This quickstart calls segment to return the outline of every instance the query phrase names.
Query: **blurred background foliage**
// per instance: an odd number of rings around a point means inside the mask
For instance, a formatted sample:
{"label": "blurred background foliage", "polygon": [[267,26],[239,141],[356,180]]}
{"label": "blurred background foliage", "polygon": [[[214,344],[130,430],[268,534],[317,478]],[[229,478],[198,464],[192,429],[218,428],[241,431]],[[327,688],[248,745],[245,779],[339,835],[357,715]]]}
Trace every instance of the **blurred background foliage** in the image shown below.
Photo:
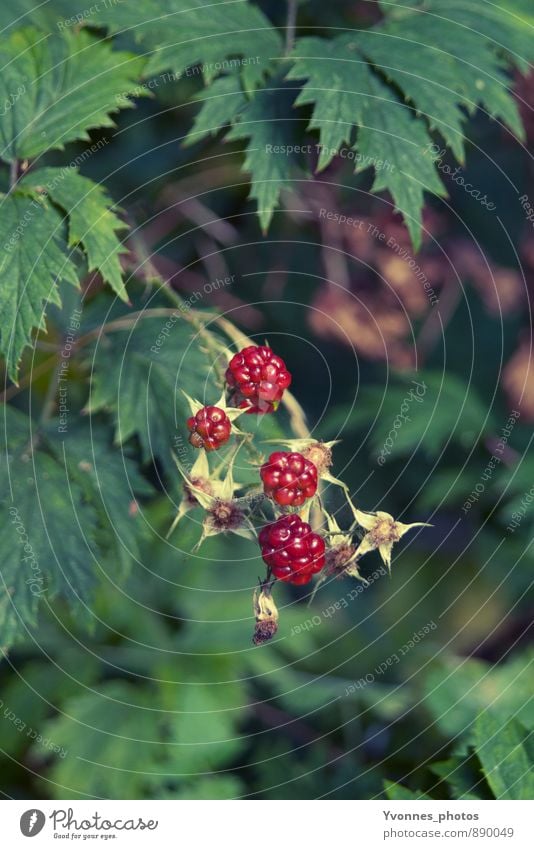
{"label": "blurred background foliage", "polygon": [[[96,593],[48,602],[0,664],[0,738],[2,793],[17,798],[353,798],[429,796],[440,798],[532,798],[532,626],[533,505],[524,501],[534,481],[530,298],[534,282],[532,226],[526,219],[513,186],[532,192],[533,76],[516,76],[515,89],[528,136],[524,146],[482,113],[469,122],[464,177],[498,204],[493,214],[444,176],[450,200],[427,201],[421,251],[414,256],[406,229],[385,195],[371,195],[369,173],[353,175],[351,165],[339,158],[317,177],[290,184],[265,239],[249,202],[240,142],[208,139],[188,148],[181,145],[197,111],[198,78],[169,81],[116,117],[117,127],[91,132],[91,142],[107,142],[82,167],[83,174],[105,185],[131,229],[123,262],[130,304],[117,303],[97,274],[85,275],[81,293],[63,286],[63,306],[48,309],[48,330],[24,356],[20,385],[5,384],[9,437],[16,433],[23,449],[32,438],[18,414],[46,415],[37,429],[47,468],[28,467],[26,486],[41,491],[52,475],[50,494],[65,537],[57,568],[80,576]],[[155,317],[99,338],[101,323],[170,304],[153,281],[164,280],[185,300],[216,278],[232,280],[204,297],[199,310],[222,313],[260,344],[267,338],[293,371],[293,389],[317,438],[336,439],[335,469],[363,509],[384,509],[403,521],[429,521],[433,526],[398,545],[391,578],[383,574],[344,605],[333,606],[359,584],[331,579],[308,606],[308,588],[279,591],[280,630],[270,645],[253,648],[251,593],[262,568],[256,544],[235,538],[211,538],[195,557],[190,552],[199,535],[199,511],[192,511],[168,542],[164,538],[182,494],[171,453],[185,429],[175,381],[193,395],[215,399],[214,374],[190,324],[183,320],[157,356],[149,352],[163,320]],[[59,434],[50,374],[73,312],[83,302],[81,335],[88,340],[71,357],[68,376],[69,434]],[[339,2],[327,8],[313,0],[302,7],[303,26],[366,26],[380,19],[378,3]],[[377,460],[414,380],[425,387],[382,465]],[[375,233],[395,239],[431,283],[439,304],[433,307],[412,266]],[[260,435],[272,438],[291,433],[284,411],[275,421],[261,422]],[[88,146],[85,141],[44,157],[49,166],[71,161]],[[344,227],[320,217],[322,207],[359,219],[362,227]],[[274,23],[283,26],[280,3],[258,4]],[[371,576],[381,563],[373,552],[362,562],[362,574]],[[513,409],[519,412],[501,451],[498,446]],[[509,772],[505,761],[512,747],[518,754]],[[485,481],[483,475],[493,456],[500,458]],[[3,559],[11,556],[10,539],[1,546]]]}

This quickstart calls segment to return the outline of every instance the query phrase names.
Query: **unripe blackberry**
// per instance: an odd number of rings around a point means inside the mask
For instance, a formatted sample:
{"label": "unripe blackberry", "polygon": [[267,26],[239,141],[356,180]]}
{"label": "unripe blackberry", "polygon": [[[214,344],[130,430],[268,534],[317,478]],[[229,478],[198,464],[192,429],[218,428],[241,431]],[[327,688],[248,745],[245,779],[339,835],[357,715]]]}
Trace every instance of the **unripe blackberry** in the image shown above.
{"label": "unripe blackberry", "polygon": [[264,486],[265,494],[272,498],[278,505],[298,507],[302,505],[306,499],[313,497],[317,490],[318,475],[315,465],[300,453],[279,451],[271,454],[268,460],[260,469],[260,473]]}
{"label": "unripe blackberry", "polygon": [[274,576],[280,580],[299,585],[309,582],[314,574],[319,572],[325,566],[325,544],[323,538],[313,532],[309,524],[302,521],[298,515],[293,514],[281,517],[261,530],[259,540],[263,559],[270,568]]}
{"label": "unripe blackberry", "polygon": [[187,425],[191,433],[189,439],[190,444],[197,448],[203,448],[207,451],[212,451],[218,448],[227,442],[231,434],[231,423],[224,410],[215,406],[205,406],[187,420]]}
{"label": "unripe blackberry", "polygon": [[245,409],[247,413],[269,413],[276,410],[283,395],[284,390],[288,388],[292,378],[282,359],[273,353],[272,349],[267,346],[248,346],[233,356],[226,371],[226,380],[230,388],[234,393],[233,403]]}

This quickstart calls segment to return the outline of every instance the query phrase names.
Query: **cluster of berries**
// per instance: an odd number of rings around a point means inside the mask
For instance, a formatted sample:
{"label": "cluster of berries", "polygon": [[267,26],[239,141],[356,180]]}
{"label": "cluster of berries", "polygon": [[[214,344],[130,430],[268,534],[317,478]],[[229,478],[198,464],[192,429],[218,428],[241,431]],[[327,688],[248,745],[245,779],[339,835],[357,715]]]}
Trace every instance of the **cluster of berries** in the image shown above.
{"label": "cluster of berries", "polygon": [[[277,518],[262,526],[257,537],[267,574],[254,595],[256,626],[253,641],[257,645],[271,638],[277,630],[278,614],[271,592],[276,580],[303,586],[321,571],[319,583],[328,576],[351,575],[363,581],[358,570],[358,561],[367,551],[378,550],[385,564],[390,568],[392,546],[409,530],[424,523],[402,524],[385,512],[366,513],[354,507],[343,483],[330,474],[332,462],[331,444],[308,439],[282,440],[291,450],[273,452],[259,470],[264,496],[272,502]],[[232,435],[232,421],[244,413],[267,414],[277,410],[285,390],[291,385],[291,375],[282,359],[267,346],[249,345],[231,358],[225,375],[232,406],[228,407],[224,395],[216,406],[203,406],[189,397],[192,415],[187,421],[191,444],[210,453],[226,444]],[[234,483],[232,469],[234,455],[226,464],[227,474],[224,480],[211,476],[207,456],[202,452],[188,473],[181,469],[185,482],[185,496],[171,531],[186,511],[199,503],[206,512],[200,544],[207,535],[230,531],[256,539],[257,530],[251,520],[254,510],[243,511],[233,492],[241,487]],[[323,536],[313,530],[308,520],[310,500],[316,495],[320,478],[343,488],[355,520],[349,533],[342,532],[335,519],[320,505],[322,521],[326,521],[329,541],[327,552]],[[358,527],[359,543],[354,545],[353,534]],[[246,435],[234,428],[235,434],[246,439]]]}
{"label": "cluster of berries", "polygon": [[[259,540],[263,558],[274,576],[280,580],[298,584],[305,584],[325,565],[325,547],[323,539],[295,514],[282,516],[262,529]],[[267,346],[249,346],[233,356],[226,371],[226,379],[232,395],[232,402],[246,413],[269,413],[275,411],[291,381],[291,375],[282,359]],[[299,508],[317,493],[318,473],[316,465],[298,452],[276,451],[259,470],[265,494],[281,508]],[[188,419],[187,423],[190,433],[189,441],[193,446],[210,452],[224,445],[231,436],[232,424],[225,410],[217,406],[204,406]]]}

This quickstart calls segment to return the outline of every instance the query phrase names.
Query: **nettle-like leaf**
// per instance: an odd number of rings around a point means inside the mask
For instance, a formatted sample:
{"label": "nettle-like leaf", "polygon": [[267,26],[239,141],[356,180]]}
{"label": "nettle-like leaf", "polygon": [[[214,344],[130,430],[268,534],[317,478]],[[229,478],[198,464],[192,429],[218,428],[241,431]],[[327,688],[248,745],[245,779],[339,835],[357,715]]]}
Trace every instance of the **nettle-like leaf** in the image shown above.
{"label": "nettle-like leaf", "polygon": [[315,103],[310,128],[319,130],[322,149],[319,161],[319,168],[325,167],[345,144],[350,142],[354,124],[359,127],[355,148],[360,158],[355,170],[360,171],[372,165],[376,172],[373,190],[389,189],[397,207],[403,213],[414,243],[420,241],[420,222],[424,190],[443,196],[446,192],[434,167],[434,157],[431,152],[432,141],[425,124],[399,100],[394,90],[389,88],[366,62],[358,51],[353,35],[344,35],[329,41],[313,38],[300,40],[295,49],[295,64],[289,74],[291,78],[308,78],[296,105]]}
{"label": "nettle-like leaf", "polygon": [[166,461],[168,467],[173,467],[170,452],[176,445],[176,439],[187,441],[185,423],[190,414],[188,403],[182,390],[212,404],[220,394],[210,361],[199,345],[199,339],[177,309],[174,316],[155,318],[141,316],[132,329],[104,334],[96,343],[94,353],[88,363],[91,370],[91,389],[87,410],[93,413],[102,410],[110,412],[114,418],[116,444],[123,444],[135,435],[139,438],[145,461],[157,457]]}
{"label": "nettle-like leaf", "polygon": [[90,425],[77,423],[67,427],[57,420],[46,429],[47,440],[57,460],[63,462],[68,474],[83,490],[86,501],[94,508],[99,520],[98,545],[103,552],[114,552],[113,557],[105,560],[110,563],[111,578],[115,581],[122,577],[115,568],[117,560],[122,566],[125,575],[132,561],[140,556],[140,546],[148,530],[137,499],[154,495],[154,489],[141,474],[136,463],[123,451],[117,451],[112,444],[112,439],[108,429],[93,421]]}
{"label": "nettle-like leaf", "polygon": [[219,75],[224,68],[239,67],[246,88],[252,88],[260,82],[272,58],[281,55],[281,39],[277,31],[258,8],[246,0],[148,0],[142,3],[98,4],[98,8],[91,17],[91,21],[107,26],[112,32],[129,31],[151,54],[146,70],[147,75],[156,74],[169,69],[175,74],[180,74],[192,66],[201,65],[204,78],[209,81]]}
{"label": "nettle-like leaf", "polygon": [[250,173],[251,185],[250,196],[257,201],[257,210],[263,232],[267,231],[282,190],[297,175],[299,162],[294,150],[298,135],[298,124],[304,120],[293,110],[294,90],[283,83],[280,78],[273,78],[265,88],[258,89],[247,99],[239,78],[236,74],[221,76],[208,87],[200,98],[202,105],[185,140],[187,146],[206,136],[214,135],[223,127],[231,125],[225,135],[227,141],[247,140],[243,169]]}
{"label": "nettle-like leaf", "polygon": [[127,299],[121,271],[120,255],[127,252],[116,234],[118,230],[122,229],[126,226],[112,210],[113,203],[102,186],[79,174],[76,168],[45,168],[29,172],[19,184],[22,189],[31,188],[48,196],[68,217],[68,243],[70,247],[82,246],[87,256],[88,271],[97,270],[123,300]]}
{"label": "nettle-like leaf", "polygon": [[36,328],[43,329],[45,325],[45,310],[47,303],[60,305],[58,285],[62,280],[77,287],[78,279],[76,267],[68,250],[66,230],[61,214],[44,199],[16,192],[8,195],[0,195],[0,245],[2,249],[0,257],[0,312],[2,316],[0,327],[0,350],[5,358],[9,376],[15,381],[20,356],[25,346],[30,342],[32,329]]}
{"label": "nettle-like leaf", "polygon": [[[384,4],[385,20],[370,29],[345,33],[332,39],[298,38],[291,57],[293,64],[287,75],[288,79],[306,81],[295,105],[313,107],[309,129],[319,131],[318,170],[327,166],[344,145],[355,151],[356,172],[372,166],[376,173],[372,191],[389,190],[397,208],[403,215],[415,246],[420,246],[421,216],[425,191],[443,197],[446,193],[435,166],[439,151],[430,132],[438,132],[460,162],[464,160],[464,119],[479,106],[504,123],[521,139],[524,135],[518,111],[512,96],[506,69],[515,65],[525,71],[534,51],[527,35],[527,25],[508,12],[492,15],[489,3],[483,2],[483,25],[476,27],[476,10],[470,1],[449,3],[445,0],[432,0],[429,6]],[[290,144],[287,132],[272,130],[276,114],[280,119],[287,93],[273,78],[256,94],[250,107],[244,109],[236,80],[215,81],[212,102],[209,97],[210,87],[189,138],[197,138],[229,123],[234,125],[226,138],[250,138],[244,167],[252,174],[252,196],[257,200],[263,228],[270,223],[270,208],[278,202],[279,189],[291,176],[290,157],[274,157],[266,152],[266,138],[275,138],[279,145]],[[244,120],[247,114],[258,126],[245,134]]]}
{"label": "nettle-like leaf", "polygon": [[[488,32],[426,14],[422,14],[415,10],[401,13],[368,30],[341,35],[330,41],[308,37],[297,41],[290,77],[308,79],[296,104],[314,104],[310,129],[319,129],[322,148],[318,168],[325,167],[344,144],[351,146],[357,152],[356,171],[373,165],[377,174],[372,190],[388,189],[405,218],[414,243],[419,244],[423,190],[443,195],[443,188],[433,166],[434,158],[429,129],[438,130],[460,162],[464,159],[463,108],[472,114],[479,104],[491,115],[504,121],[517,136],[524,137],[517,107],[509,91],[510,82],[504,71],[506,61],[492,47]],[[516,43],[510,35],[505,44],[528,48],[519,34]],[[355,143],[351,144],[353,125],[359,128]],[[398,88],[404,93],[404,103],[396,96]],[[440,35],[438,46],[435,40],[438,26]]]}
{"label": "nettle-like leaf", "polygon": [[389,800],[400,801],[406,801],[425,800],[430,801],[431,797],[420,791],[413,791],[397,783],[389,781],[385,781],[384,784],[386,795]]}
{"label": "nettle-like leaf", "polygon": [[47,304],[61,305],[59,285],[64,280],[77,288],[79,279],[77,259],[82,259],[76,247],[84,248],[88,270],[98,270],[122,300],[128,300],[121,274],[120,257],[124,250],[116,232],[125,226],[112,210],[112,203],[101,186],[82,176],[73,167],[42,169],[27,173],[10,194],[0,196],[0,245],[3,249],[0,256],[0,309],[5,319],[0,326],[0,352],[6,357],[8,374],[15,381],[22,351],[30,342],[33,328],[44,329]]}
{"label": "nettle-like leaf", "polygon": [[432,764],[430,771],[442,781],[449,785],[452,798],[466,800],[473,800],[485,798],[492,798],[481,771],[479,762],[474,752],[470,751],[467,756],[458,756],[454,755],[445,761]]}
{"label": "nettle-like leaf", "polygon": [[223,70],[238,68],[247,89],[251,89],[260,83],[272,59],[280,56],[282,44],[280,35],[260,9],[248,0],[145,0],[136,3],[119,0],[89,4],[84,0],[50,0],[39,5],[32,0],[4,0],[0,8],[0,25],[5,32],[19,19],[18,27],[31,24],[48,33],[67,32],[78,25],[107,28],[111,33],[125,33],[137,42],[139,49],[149,59],[145,71],[148,77],[168,70],[177,76],[187,69],[201,64],[203,77],[210,82]]}
{"label": "nettle-like leaf", "polygon": [[488,783],[497,799],[523,800],[532,799],[534,792],[534,745],[531,733],[514,718],[503,724],[501,717],[490,710],[485,710],[478,718],[474,727],[475,750]]}
{"label": "nettle-like leaf", "polygon": [[48,36],[37,30],[29,29],[15,32],[0,45],[0,64],[2,71],[0,86],[0,103],[4,104],[0,119],[0,158],[7,161],[37,157],[46,150],[64,147],[66,143],[75,140],[89,140],[88,129],[96,127],[113,126],[112,113],[132,105],[127,95],[137,92],[136,85],[145,61],[126,52],[113,51],[111,45],[96,38],[87,31],[77,32],[70,30]]}
{"label": "nettle-like leaf", "polygon": [[1,646],[8,646],[21,637],[34,634],[39,603],[47,603],[56,597],[63,597],[78,614],[82,605],[90,605],[93,591],[99,581],[104,580],[108,569],[111,582],[121,580],[116,561],[126,568],[137,555],[145,527],[135,499],[153,494],[152,488],[141,476],[132,460],[112,450],[108,432],[94,423],[91,428],[76,423],[72,429],[58,420],[37,432],[37,424],[19,412],[6,405],[2,410],[2,440],[0,501],[8,522],[0,541],[0,620]]}
{"label": "nettle-like leaf", "polygon": [[[534,55],[532,33],[529,22],[532,18],[532,5],[529,0],[502,0],[498,3],[487,0],[388,0],[380,4],[385,15],[400,20],[412,16],[412,10],[421,13],[419,17],[427,20],[440,28],[449,21],[455,24],[456,39],[463,37],[460,30],[469,31],[482,37],[494,47],[508,52],[508,58],[524,72],[529,71],[529,63]],[[453,51],[455,46],[440,38],[440,42]]]}
{"label": "nettle-like leaf", "polygon": [[295,125],[301,120],[291,112],[294,96],[294,90],[281,86],[257,90],[226,135],[227,140],[248,139],[243,168],[251,174],[251,196],[257,201],[258,215],[264,233],[268,228],[274,210],[277,205],[281,189],[289,185],[297,170],[297,159],[293,151],[296,132]]}
{"label": "nettle-like leaf", "polygon": [[[7,647],[20,636],[31,634],[36,625],[39,602],[46,603],[55,596],[63,597],[76,609],[87,602],[95,581],[94,555],[98,524],[96,510],[86,502],[82,488],[72,479],[64,465],[42,450],[30,450],[35,426],[27,417],[5,406],[2,410],[2,433],[0,461],[0,500],[7,523],[0,539],[0,629],[2,646]],[[6,443],[10,453],[5,453]]]}
{"label": "nettle-like leaf", "polygon": [[462,735],[463,750],[471,740],[473,723],[484,709],[490,706],[492,713],[504,725],[512,716],[529,729],[534,729],[534,706],[529,687],[534,656],[529,652],[513,656],[505,665],[494,665],[475,659],[463,659],[460,665],[455,658],[445,662],[432,670],[427,677],[425,686],[427,693],[424,707],[429,710],[441,732],[449,736]]}
{"label": "nettle-like leaf", "polygon": [[238,74],[230,74],[219,77],[207,88],[197,95],[197,100],[202,104],[195,117],[193,125],[184,141],[185,146],[193,144],[207,136],[214,136],[223,127],[232,123],[247,106],[247,99]]}
{"label": "nettle-like leaf", "polygon": [[436,21],[419,13],[407,19],[387,21],[382,27],[359,33],[355,41],[358,48],[381,72],[388,80],[399,86],[419,114],[426,118],[430,127],[439,131],[459,161],[464,161],[464,133],[465,114],[460,107],[472,115],[479,104],[491,115],[504,121],[518,137],[524,136],[517,106],[507,90],[511,82],[502,70],[503,62],[478,32],[460,27],[445,20],[439,23],[440,39],[436,45]]}

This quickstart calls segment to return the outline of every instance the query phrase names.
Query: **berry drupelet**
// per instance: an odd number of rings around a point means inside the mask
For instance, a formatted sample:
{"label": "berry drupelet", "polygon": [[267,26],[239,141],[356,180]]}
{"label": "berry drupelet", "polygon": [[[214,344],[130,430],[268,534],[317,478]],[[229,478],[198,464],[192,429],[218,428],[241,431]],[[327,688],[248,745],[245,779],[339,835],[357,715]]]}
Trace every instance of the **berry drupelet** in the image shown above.
{"label": "berry drupelet", "polygon": [[273,353],[272,349],[267,346],[248,346],[233,356],[226,371],[226,380],[234,395],[233,403],[244,408],[247,413],[258,413],[262,414],[273,412],[277,409],[284,392],[289,386],[292,378],[282,359]]}
{"label": "berry drupelet", "polygon": [[270,568],[274,576],[280,580],[299,585],[308,583],[314,574],[322,570],[325,564],[325,544],[323,538],[312,531],[310,525],[302,521],[300,517],[294,514],[281,517],[274,522],[264,527],[259,534],[259,541],[263,559]]}
{"label": "berry drupelet", "polygon": [[227,442],[231,434],[231,423],[224,410],[215,406],[205,406],[187,420],[187,425],[190,431],[189,441],[191,445],[197,448],[203,448],[207,451],[212,451],[218,448]]}
{"label": "berry drupelet", "polygon": [[280,506],[300,507],[309,498],[313,497],[317,491],[318,475],[316,467],[312,462],[304,458],[301,453],[279,451],[271,454],[267,462],[261,467],[260,472],[265,494],[271,498]]}

